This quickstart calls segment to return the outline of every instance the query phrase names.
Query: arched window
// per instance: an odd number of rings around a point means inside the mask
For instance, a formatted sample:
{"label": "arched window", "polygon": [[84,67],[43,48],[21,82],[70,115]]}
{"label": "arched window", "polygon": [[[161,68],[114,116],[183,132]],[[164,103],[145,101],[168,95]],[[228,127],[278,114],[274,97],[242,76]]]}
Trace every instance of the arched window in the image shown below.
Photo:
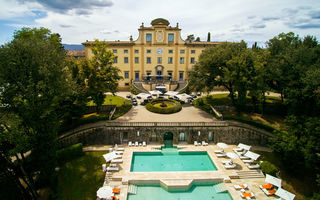
{"label": "arched window", "polygon": [[179,136],[179,141],[185,141],[186,139],[186,134],[184,133],[180,133]]}

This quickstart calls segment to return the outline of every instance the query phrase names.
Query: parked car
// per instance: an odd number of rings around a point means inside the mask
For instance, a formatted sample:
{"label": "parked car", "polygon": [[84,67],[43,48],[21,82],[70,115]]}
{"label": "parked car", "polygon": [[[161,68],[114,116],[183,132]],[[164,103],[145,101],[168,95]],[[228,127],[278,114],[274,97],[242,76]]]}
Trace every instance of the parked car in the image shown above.
{"label": "parked car", "polygon": [[146,104],[144,101],[140,103],[140,105],[145,106]]}
{"label": "parked car", "polygon": [[201,93],[197,93],[197,96],[201,96]]}
{"label": "parked car", "polygon": [[137,95],[137,99],[142,99],[140,98],[142,97]]}
{"label": "parked car", "polygon": [[136,102],[137,101],[136,98],[132,97],[131,99],[134,103],[134,100]]}
{"label": "parked car", "polygon": [[179,101],[181,104],[185,104],[185,102],[181,100]]}
{"label": "parked car", "polygon": [[197,96],[193,94],[189,95],[193,98],[197,98]]}
{"label": "parked car", "polygon": [[142,102],[147,103],[150,101],[148,99],[143,99],[145,100]]}
{"label": "parked car", "polygon": [[131,95],[130,94],[125,97],[127,98],[131,98]]}
{"label": "parked car", "polygon": [[135,106],[137,106],[139,104],[135,101],[134,101],[131,103]]}

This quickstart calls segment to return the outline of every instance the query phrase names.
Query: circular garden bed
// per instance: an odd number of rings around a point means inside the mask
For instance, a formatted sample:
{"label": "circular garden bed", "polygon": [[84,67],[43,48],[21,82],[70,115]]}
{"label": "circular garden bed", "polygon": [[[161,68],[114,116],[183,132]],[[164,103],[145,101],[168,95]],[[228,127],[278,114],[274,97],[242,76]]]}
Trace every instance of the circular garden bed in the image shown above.
{"label": "circular garden bed", "polygon": [[152,100],[148,104],[147,102],[146,109],[149,110],[151,112],[163,114],[169,114],[179,112],[182,108],[180,102],[174,100],[168,99],[158,99],[160,98]]}

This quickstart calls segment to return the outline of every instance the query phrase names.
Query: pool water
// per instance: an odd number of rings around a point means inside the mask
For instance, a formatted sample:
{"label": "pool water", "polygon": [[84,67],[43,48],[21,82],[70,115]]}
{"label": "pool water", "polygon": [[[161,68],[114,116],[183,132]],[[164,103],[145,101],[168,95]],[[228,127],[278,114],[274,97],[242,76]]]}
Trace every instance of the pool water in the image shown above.
{"label": "pool water", "polygon": [[188,189],[184,190],[173,190],[169,191],[165,188],[160,185],[161,184],[156,184],[138,185],[136,194],[128,194],[127,200],[199,200],[232,200],[232,198],[227,191],[223,192],[216,192],[213,186],[219,183],[206,182],[208,183],[195,183]]}
{"label": "pool water", "polygon": [[217,169],[212,161],[206,151],[190,152],[178,152],[178,148],[162,148],[162,152],[134,152],[133,154],[131,166],[131,172],[143,172],[176,171],[216,171]]}

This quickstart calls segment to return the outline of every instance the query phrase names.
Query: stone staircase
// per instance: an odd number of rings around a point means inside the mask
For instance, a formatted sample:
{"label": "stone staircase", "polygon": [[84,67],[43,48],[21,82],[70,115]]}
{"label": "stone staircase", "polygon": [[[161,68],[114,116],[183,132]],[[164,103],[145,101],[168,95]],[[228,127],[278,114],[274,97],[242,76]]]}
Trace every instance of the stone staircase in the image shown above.
{"label": "stone staircase", "polygon": [[176,89],[174,90],[177,92],[181,92],[186,89],[187,85],[188,87],[188,82],[186,81],[182,81],[178,82],[178,85]]}
{"label": "stone staircase", "polygon": [[236,172],[239,177],[239,178],[243,179],[256,178],[263,178],[265,177],[261,170],[252,170],[248,171],[238,171]]}
{"label": "stone staircase", "polygon": [[134,89],[135,89],[140,93],[149,93],[143,86],[141,82],[132,81],[132,85]]}
{"label": "stone staircase", "polygon": [[137,185],[131,184],[130,184],[128,188],[128,193],[132,194],[136,194],[137,192],[137,187],[138,189]]}

